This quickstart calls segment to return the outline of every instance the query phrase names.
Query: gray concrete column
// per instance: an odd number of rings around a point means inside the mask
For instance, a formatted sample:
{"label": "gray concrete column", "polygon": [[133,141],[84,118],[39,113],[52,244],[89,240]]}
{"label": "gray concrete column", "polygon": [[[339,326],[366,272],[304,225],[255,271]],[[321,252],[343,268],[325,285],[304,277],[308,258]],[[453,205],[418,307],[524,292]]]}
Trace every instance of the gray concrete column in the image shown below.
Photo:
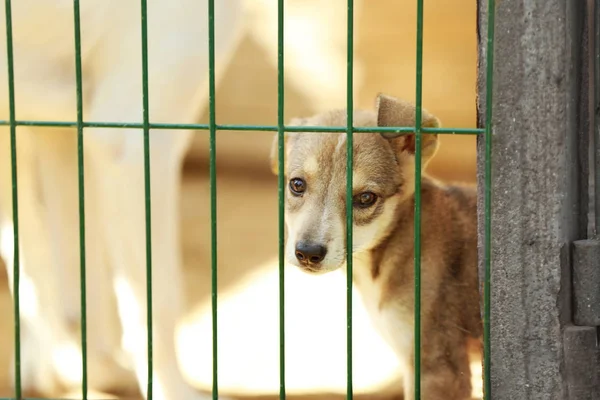
{"label": "gray concrete column", "polygon": [[[571,283],[573,241],[588,238],[589,170],[589,87],[586,54],[590,47],[587,42],[586,2],[557,0],[496,0],[493,102],[492,210],[491,338],[491,400],[509,400],[599,399],[597,371],[597,347],[592,346],[595,327],[585,328],[573,326]],[[486,85],[485,68],[487,21],[487,0],[480,0],[478,14],[479,55],[478,106],[479,127],[484,127]],[[483,259],[483,232],[484,140],[481,136],[478,142],[478,179],[480,194],[479,220],[480,260]],[[480,275],[484,267],[480,261]]]}

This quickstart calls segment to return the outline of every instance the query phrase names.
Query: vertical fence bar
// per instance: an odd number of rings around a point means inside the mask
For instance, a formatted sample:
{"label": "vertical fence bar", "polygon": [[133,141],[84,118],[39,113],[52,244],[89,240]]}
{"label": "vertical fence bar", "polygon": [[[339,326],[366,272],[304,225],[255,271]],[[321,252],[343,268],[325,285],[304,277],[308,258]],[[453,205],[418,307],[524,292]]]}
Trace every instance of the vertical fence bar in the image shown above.
{"label": "vertical fence bar", "polygon": [[8,94],[9,96],[9,115],[11,147],[11,165],[13,216],[14,253],[13,276],[14,332],[15,348],[14,352],[15,362],[15,396],[17,400],[21,400],[22,396],[21,379],[20,313],[20,263],[19,240],[19,221],[18,198],[17,163],[16,121],[15,114],[14,62],[13,57],[12,18],[12,13],[11,0],[5,0],[6,37],[7,49]]}
{"label": "vertical fence bar", "polygon": [[279,241],[278,245],[279,253],[279,299],[280,361],[280,400],[286,399],[285,376],[285,273],[284,245],[285,227],[284,201],[285,197],[284,186],[285,171],[284,166],[285,159],[284,144],[284,38],[284,0],[278,0],[278,203],[279,212],[278,219],[278,233]]}
{"label": "vertical fence bar", "polygon": [[594,7],[594,54],[593,58],[594,66],[594,126],[593,130],[594,134],[594,150],[593,154],[594,164],[594,193],[595,233],[600,235],[600,114],[600,26],[600,0],[595,0]]}
{"label": "vertical fence bar", "polygon": [[484,239],[484,264],[485,270],[484,293],[484,364],[483,368],[484,382],[484,399],[491,400],[491,377],[490,328],[491,306],[491,231],[491,189],[492,185],[491,178],[492,132],[492,106],[493,84],[494,29],[495,19],[495,0],[488,0],[488,23],[486,65],[486,110],[485,133],[485,175],[484,208],[485,216]]}
{"label": "vertical fence bar", "polygon": [[84,174],[83,131],[82,67],[81,60],[81,42],[80,13],[79,0],[73,0],[74,20],[75,58],[77,110],[77,136],[78,170],[79,210],[80,264],[81,325],[82,367],[82,399],[87,400],[88,393],[87,346],[87,312],[86,273],[85,218],[85,197]]}
{"label": "vertical fence bar", "polygon": [[421,177],[422,173],[421,169],[422,159],[421,149],[422,129],[422,54],[423,46],[423,0],[417,0],[417,32],[416,55],[416,95],[415,130],[415,194],[414,217],[414,285],[415,283],[414,299],[414,358],[415,380],[414,384],[415,400],[420,400],[421,392],[420,365],[421,367],[421,317],[420,313],[421,299]]}
{"label": "vertical fence bar", "polygon": [[347,19],[347,182],[346,205],[346,227],[347,279],[347,400],[353,399],[353,359],[352,340],[353,336],[352,327],[352,310],[353,266],[353,155],[353,57],[354,13],[353,0],[348,0]]}
{"label": "vertical fence bar", "polygon": [[209,65],[209,120],[210,184],[211,224],[211,265],[212,325],[213,347],[213,378],[212,395],[214,400],[218,400],[218,342],[217,334],[218,330],[217,309],[217,203],[216,162],[216,111],[215,98],[216,94],[215,81],[215,51],[214,0],[208,0]]}
{"label": "vertical fence bar", "polygon": [[147,400],[152,400],[153,396],[153,347],[152,294],[152,259],[151,226],[151,194],[150,171],[150,149],[149,126],[149,98],[148,75],[148,45],[147,22],[147,0],[141,0],[142,57],[143,101],[143,131],[144,153],[145,207],[146,249],[146,268],[147,290],[147,343],[148,365]]}

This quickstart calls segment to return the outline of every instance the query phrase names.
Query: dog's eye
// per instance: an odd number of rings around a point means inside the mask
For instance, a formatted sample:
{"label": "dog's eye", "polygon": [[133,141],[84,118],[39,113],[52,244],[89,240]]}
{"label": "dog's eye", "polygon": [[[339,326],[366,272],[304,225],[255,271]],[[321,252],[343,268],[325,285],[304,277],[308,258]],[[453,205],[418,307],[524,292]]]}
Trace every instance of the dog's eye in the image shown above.
{"label": "dog's eye", "polygon": [[364,192],[354,196],[353,202],[356,207],[363,208],[367,208],[371,206],[375,203],[377,199],[377,195],[371,192]]}
{"label": "dog's eye", "polygon": [[296,195],[300,195],[304,193],[306,189],[306,185],[305,181],[299,178],[292,178],[289,183],[289,187],[292,193]]}

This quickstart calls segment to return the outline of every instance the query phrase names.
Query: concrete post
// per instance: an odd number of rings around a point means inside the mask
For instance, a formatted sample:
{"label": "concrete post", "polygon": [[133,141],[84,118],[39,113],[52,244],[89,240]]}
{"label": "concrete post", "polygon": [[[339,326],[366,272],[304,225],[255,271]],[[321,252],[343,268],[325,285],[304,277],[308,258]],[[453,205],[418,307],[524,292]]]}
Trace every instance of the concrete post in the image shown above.
{"label": "concrete post", "polygon": [[[494,400],[575,400],[600,399],[598,368],[597,332],[595,327],[577,327],[573,325],[571,277],[573,241],[588,239],[588,184],[589,116],[587,52],[588,27],[585,1],[543,0],[496,0],[496,12],[494,70],[492,185],[491,364],[492,393],[487,398]],[[487,0],[479,0],[478,7],[479,63],[478,106],[479,126],[483,128],[485,120],[485,52],[487,25]],[[480,198],[482,203],[484,183],[484,140],[480,137],[478,156]],[[483,252],[483,202],[479,208],[480,248]]]}

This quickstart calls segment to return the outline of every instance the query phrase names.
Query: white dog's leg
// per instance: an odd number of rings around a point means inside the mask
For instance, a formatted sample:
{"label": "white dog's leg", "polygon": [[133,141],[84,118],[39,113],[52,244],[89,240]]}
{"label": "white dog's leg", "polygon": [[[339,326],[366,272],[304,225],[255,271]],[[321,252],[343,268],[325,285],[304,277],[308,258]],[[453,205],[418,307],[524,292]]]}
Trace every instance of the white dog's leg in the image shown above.
{"label": "white dog's leg", "polygon": [[[104,236],[103,226],[106,222],[103,218],[101,203],[102,199],[96,191],[98,186],[93,181],[92,163],[86,162],[86,182],[89,182],[89,190],[86,186],[86,213],[87,232],[86,236],[88,265],[88,299],[87,303],[88,323],[88,343],[90,347],[88,351],[92,357],[89,373],[93,385],[100,390],[105,391],[115,390],[129,392],[138,388],[131,360],[123,360],[122,354],[123,350],[121,346],[122,332],[121,322],[117,310],[117,302],[113,282],[113,274]],[[121,366],[118,361],[127,361],[126,365]]]}
{"label": "white dog's leg", "polygon": [[[39,184],[37,173],[37,154],[33,134],[23,128],[19,128],[17,144],[20,270],[20,283],[19,287],[21,323],[21,365],[22,387],[26,390],[36,390],[50,394],[55,393],[59,386],[53,365],[56,359],[61,357],[68,345],[68,334],[65,329],[60,299],[61,283],[52,260],[49,233],[44,223],[45,211],[40,197]],[[1,128],[0,133],[0,197],[2,240],[0,251],[7,265],[11,290],[14,294],[12,286],[14,262],[12,206],[10,140],[7,128]]]}
{"label": "white dog's leg", "polygon": [[[65,321],[80,328],[81,316],[79,204],[79,197],[76,135],[71,130],[38,137],[38,156],[44,199],[49,211],[47,216],[52,238],[55,261],[62,286],[61,299],[66,308]],[[88,384],[92,388],[105,391],[128,391],[135,387],[135,378],[133,374],[119,365],[115,360],[115,354],[119,351],[121,333],[112,283],[110,267],[106,258],[104,243],[101,238],[98,200],[93,190],[86,190],[85,202],[86,264],[86,287]],[[78,369],[78,374],[73,374],[70,366],[59,363],[54,366],[57,373],[68,387],[81,386],[82,370]],[[78,358],[82,356],[80,335],[73,335],[70,347],[74,357]],[[90,182],[91,174],[86,170],[88,184],[93,188],[93,182]]]}
{"label": "white dog's leg", "polygon": [[[104,154],[94,153],[94,180],[97,185],[98,200],[102,202],[103,214],[104,239],[109,250],[111,263],[115,269],[115,287],[124,334],[123,343],[126,349],[134,358],[135,369],[141,390],[145,392],[147,370],[146,265],[144,180],[142,153],[132,154],[121,160],[102,158]],[[178,209],[181,159],[181,151],[175,151],[173,138],[180,142],[189,134],[178,132],[156,132],[152,133],[152,163],[151,172],[152,194],[152,279],[153,293],[152,298],[154,323],[153,330],[154,399],[193,399],[198,396],[185,382],[179,369],[175,344],[174,330],[182,310],[183,287],[181,282]],[[142,138],[139,132],[129,131],[122,134],[138,137],[141,146]],[[156,136],[162,136],[165,140],[155,140]]]}
{"label": "white dog's leg", "polygon": [[[146,246],[143,155],[143,139],[141,130],[126,130],[92,129],[86,137],[86,155],[93,166],[95,188],[103,214],[104,239],[116,277],[115,281],[119,310],[124,333],[124,345],[133,357],[140,388],[145,394],[147,383]],[[179,367],[175,342],[175,329],[183,310],[183,292],[179,232],[179,215],[180,177],[183,158],[191,139],[191,132],[152,130],[151,135],[152,268],[153,306],[153,390],[155,400],[195,400],[204,398],[186,382]],[[202,25],[179,27],[184,35],[173,42],[173,37],[166,36],[157,29],[161,23],[158,17],[172,11],[156,9],[149,12],[158,19],[151,19],[149,49],[150,117],[153,122],[195,122],[206,99],[207,58],[206,27]],[[131,47],[131,51],[123,53],[96,88],[90,110],[90,120],[141,121],[141,66],[135,34],[131,34],[131,43],[122,43],[123,48]],[[240,11],[236,1],[218,3],[216,16],[218,29],[218,57],[231,52],[236,40],[235,24]],[[197,9],[199,21],[205,20],[207,10]],[[173,15],[167,16],[167,21],[176,20]]]}

